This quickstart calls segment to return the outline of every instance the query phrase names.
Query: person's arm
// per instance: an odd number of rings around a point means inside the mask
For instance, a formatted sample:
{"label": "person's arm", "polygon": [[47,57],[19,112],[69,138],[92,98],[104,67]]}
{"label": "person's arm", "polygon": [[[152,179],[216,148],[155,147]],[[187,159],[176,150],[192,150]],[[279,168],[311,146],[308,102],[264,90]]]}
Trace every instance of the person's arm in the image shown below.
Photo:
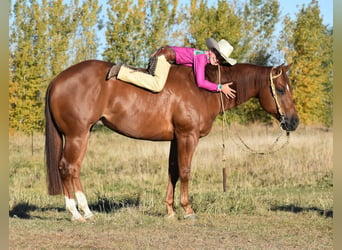
{"label": "person's arm", "polygon": [[235,93],[237,92],[229,86],[233,83],[231,81],[230,83],[218,84],[214,83],[205,79],[205,67],[207,63],[207,59],[205,54],[203,54],[195,56],[194,61],[194,66],[193,64],[195,77],[198,87],[206,89],[212,91],[220,92],[221,91],[229,98],[234,98],[236,97]]}
{"label": "person's arm", "polygon": [[194,57],[194,63],[193,65],[195,78],[197,83],[198,87],[206,89],[212,91],[221,91],[219,88],[218,84],[212,82],[205,79],[205,67],[207,63],[207,58],[205,54],[201,54]]}

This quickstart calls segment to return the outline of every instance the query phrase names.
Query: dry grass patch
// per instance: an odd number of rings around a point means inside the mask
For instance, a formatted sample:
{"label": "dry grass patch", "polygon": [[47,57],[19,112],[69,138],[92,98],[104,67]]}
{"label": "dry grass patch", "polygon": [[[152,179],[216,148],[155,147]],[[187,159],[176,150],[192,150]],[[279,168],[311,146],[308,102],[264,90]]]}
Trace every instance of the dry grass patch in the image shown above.
{"label": "dry grass patch", "polygon": [[[222,139],[220,126],[215,126],[210,135],[201,139],[193,159],[190,189],[190,196],[194,209],[199,216],[199,220],[190,222],[181,220],[183,212],[179,205],[179,189],[176,194],[176,211],[179,218],[174,221],[164,220],[165,209],[164,202],[167,183],[167,173],[169,142],[152,142],[129,139],[106,130],[98,129],[91,135],[86,156],[82,168],[82,182],[92,210],[96,213],[97,220],[93,223],[77,224],[69,222],[70,216],[64,209],[64,198],[60,196],[47,196],[45,180],[43,135],[35,135],[32,156],[31,138],[23,135],[10,136],[9,204],[10,222],[10,247],[14,249],[32,248],[61,249],[81,248],[86,249],[172,249],[180,247],[196,249],[216,248],[261,249],[291,249],[295,248],[332,249],[332,209],[333,205],[332,178],[332,131],[325,131],[318,128],[300,128],[290,136],[290,144],[280,151],[273,154],[262,156],[251,154],[242,149],[230,137],[226,138],[225,162],[222,162]],[[278,129],[259,126],[230,128],[231,135],[236,132],[252,147],[266,149],[278,134]],[[222,193],[222,166],[227,168],[227,193]]]}

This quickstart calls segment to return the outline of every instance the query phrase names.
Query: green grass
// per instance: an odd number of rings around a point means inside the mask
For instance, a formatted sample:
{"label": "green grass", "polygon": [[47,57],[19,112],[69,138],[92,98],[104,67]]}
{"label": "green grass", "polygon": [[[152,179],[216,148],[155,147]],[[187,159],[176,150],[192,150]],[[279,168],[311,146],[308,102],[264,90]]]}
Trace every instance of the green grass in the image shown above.
{"label": "green grass", "polygon": [[[164,204],[167,184],[167,164],[169,148],[169,142],[152,142],[129,139],[103,129],[97,129],[91,136],[82,168],[82,182],[91,208],[96,214],[96,221],[83,224],[70,222],[70,214],[64,210],[64,198],[60,196],[48,196],[45,180],[44,157],[44,135],[34,134],[34,146],[32,155],[31,138],[20,134],[10,137],[9,203],[10,225],[10,247],[14,249],[30,248],[53,249],[68,249],[72,248],[93,249],[153,249],[182,247],[196,249],[202,248],[233,249],[291,249],[295,248],[318,249],[332,249],[332,213],[333,202],[332,171],[332,131],[325,131],[318,128],[300,128],[290,136],[290,143],[283,149],[273,154],[262,156],[251,154],[242,149],[241,144],[235,144],[236,137],[225,138],[225,162],[222,161],[222,143],[220,126],[215,126],[209,136],[202,138],[193,158],[190,189],[190,197],[193,208],[198,216],[198,221],[185,221],[181,219],[183,212],[179,204],[179,188],[177,187],[175,200],[177,219],[169,221],[164,218],[166,211]],[[230,134],[238,133],[250,145],[259,150],[267,148],[278,134],[278,129],[255,125],[247,128],[235,127],[230,128]],[[222,191],[222,167],[226,167],[227,179],[227,192]]]}

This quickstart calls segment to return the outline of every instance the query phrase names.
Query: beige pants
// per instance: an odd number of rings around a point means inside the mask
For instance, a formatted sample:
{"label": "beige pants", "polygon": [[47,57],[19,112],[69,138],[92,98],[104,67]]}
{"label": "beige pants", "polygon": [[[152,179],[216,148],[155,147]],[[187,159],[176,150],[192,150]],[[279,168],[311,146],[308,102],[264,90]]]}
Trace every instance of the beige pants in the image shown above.
{"label": "beige pants", "polygon": [[154,76],[150,75],[150,74],[134,70],[123,65],[121,67],[117,77],[120,80],[128,82],[138,86],[152,91],[153,92],[160,92],[163,88],[166,82],[171,65],[167,62],[164,55],[160,55],[157,59],[156,67]]}

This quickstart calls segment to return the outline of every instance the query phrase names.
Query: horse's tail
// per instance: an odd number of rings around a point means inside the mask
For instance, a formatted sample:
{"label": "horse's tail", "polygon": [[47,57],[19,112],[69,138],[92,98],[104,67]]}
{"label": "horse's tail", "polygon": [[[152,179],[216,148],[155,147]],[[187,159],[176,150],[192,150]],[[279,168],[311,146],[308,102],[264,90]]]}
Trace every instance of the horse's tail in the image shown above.
{"label": "horse's tail", "polygon": [[51,83],[46,91],[45,110],[45,117],[46,121],[45,126],[45,156],[47,172],[46,181],[47,181],[48,191],[49,195],[57,195],[62,194],[63,191],[62,186],[62,182],[59,170],[59,163],[61,159],[63,143],[62,134],[60,133],[52,116],[50,108],[50,95]]}

